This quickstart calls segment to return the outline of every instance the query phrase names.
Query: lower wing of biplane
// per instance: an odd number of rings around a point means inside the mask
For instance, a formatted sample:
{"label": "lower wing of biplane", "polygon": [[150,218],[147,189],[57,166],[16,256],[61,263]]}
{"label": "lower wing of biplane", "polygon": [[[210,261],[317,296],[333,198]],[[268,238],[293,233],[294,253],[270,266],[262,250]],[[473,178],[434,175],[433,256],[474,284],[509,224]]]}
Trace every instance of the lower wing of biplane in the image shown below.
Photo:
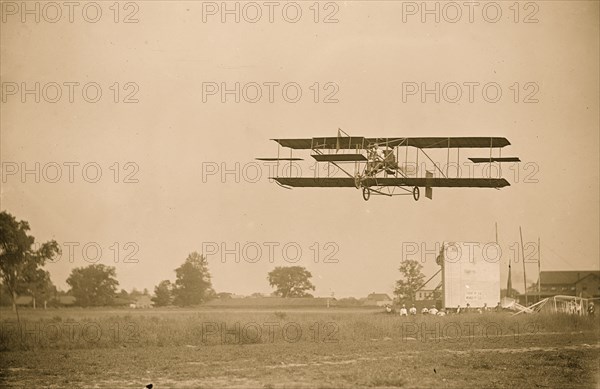
{"label": "lower wing of biplane", "polygon": [[[501,149],[511,144],[506,138],[496,137],[484,137],[372,138],[348,136],[340,130],[337,137],[325,137],[306,139],[274,139],[278,144],[278,156],[274,158],[256,158],[263,161],[270,161],[277,164],[277,177],[270,177],[281,186],[288,188],[299,187],[348,188],[352,187],[362,190],[363,199],[367,200],[373,195],[395,196],[402,195],[412,195],[416,201],[420,198],[420,188],[425,188],[425,197],[432,199],[433,188],[439,187],[450,188],[502,188],[510,185],[508,181],[501,177],[501,162],[520,162],[518,157],[501,157]],[[450,177],[449,170],[450,150],[456,150],[457,161],[460,155],[460,149],[489,148],[489,157],[470,157],[471,164],[489,164],[490,168],[486,177],[459,177]],[[314,167],[314,177],[305,177],[293,176],[292,164],[303,159],[293,157],[293,150],[310,150],[316,164],[326,164],[326,177],[320,176],[320,169]],[[445,170],[428,155],[429,149],[447,149]],[[290,157],[280,157],[280,147],[290,148]],[[492,164],[498,164],[498,177],[492,177]],[[279,175],[280,165],[289,168],[289,174]],[[498,149],[499,156],[493,156],[493,149]],[[415,155],[409,163],[409,152]],[[419,158],[422,154],[422,162],[419,166]],[[404,163],[399,162],[404,155]]]}

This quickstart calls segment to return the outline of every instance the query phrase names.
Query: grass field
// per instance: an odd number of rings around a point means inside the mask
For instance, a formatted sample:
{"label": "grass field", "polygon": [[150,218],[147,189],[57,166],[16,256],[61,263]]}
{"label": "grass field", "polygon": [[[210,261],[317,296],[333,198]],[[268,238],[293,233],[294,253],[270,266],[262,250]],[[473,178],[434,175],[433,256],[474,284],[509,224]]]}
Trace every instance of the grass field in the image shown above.
{"label": "grass field", "polygon": [[600,381],[600,327],[597,319],[562,315],[521,315],[514,317],[507,313],[474,314],[437,317],[420,316],[405,318],[369,310],[317,309],[259,310],[169,309],[127,310],[89,309],[63,309],[59,310],[21,310],[22,331],[18,331],[14,314],[9,310],[0,311],[0,387],[29,388],[142,388],[150,382],[157,388],[349,388],[353,387],[518,388],[597,388]]}

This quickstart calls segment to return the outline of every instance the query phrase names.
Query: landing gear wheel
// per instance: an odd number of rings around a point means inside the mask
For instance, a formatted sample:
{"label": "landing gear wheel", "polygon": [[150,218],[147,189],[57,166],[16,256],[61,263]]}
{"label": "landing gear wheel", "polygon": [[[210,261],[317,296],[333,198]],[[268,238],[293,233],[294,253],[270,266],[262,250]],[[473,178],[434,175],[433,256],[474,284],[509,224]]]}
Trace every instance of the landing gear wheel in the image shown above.
{"label": "landing gear wheel", "polygon": [[420,197],[420,191],[419,187],[415,186],[412,191],[413,197],[415,201],[418,201]]}
{"label": "landing gear wheel", "polygon": [[371,193],[370,194],[370,189],[367,187],[363,187],[363,193],[362,191],[363,197],[363,199],[366,201],[368,201],[370,197]]}
{"label": "landing gear wheel", "polygon": [[354,178],[355,187],[358,189],[360,189],[361,185],[361,178],[360,174],[356,174],[356,176]]}

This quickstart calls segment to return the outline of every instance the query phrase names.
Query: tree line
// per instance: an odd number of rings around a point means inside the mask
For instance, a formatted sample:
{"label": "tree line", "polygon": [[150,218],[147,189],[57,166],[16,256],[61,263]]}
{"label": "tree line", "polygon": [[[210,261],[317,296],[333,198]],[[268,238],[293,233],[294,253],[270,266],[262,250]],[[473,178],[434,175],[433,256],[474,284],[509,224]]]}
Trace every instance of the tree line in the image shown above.
{"label": "tree line", "polygon": [[[46,263],[62,253],[56,241],[52,240],[39,245],[35,245],[35,238],[29,233],[30,227],[26,221],[19,221],[5,210],[0,215],[0,274],[1,290],[10,296],[15,311],[18,296],[32,296],[34,308],[37,300],[47,302],[57,295],[57,289],[52,282],[48,271],[42,268]],[[155,286],[152,300],[157,307],[169,305],[186,306],[199,305],[217,296],[213,288],[206,257],[196,252],[191,252],[182,265],[175,269],[175,281],[164,280]],[[93,264],[88,266],[74,268],[66,281],[70,288],[68,294],[74,297],[77,305],[84,307],[113,305],[119,284],[117,280],[116,268],[99,264]],[[267,278],[270,285],[275,288],[275,295],[283,297],[311,297],[308,291],[316,289],[310,280],[312,274],[303,267],[294,266],[290,267],[277,267],[269,273]]]}
{"label": "tree line", "polygon": [[[47,302],[57,295],[57,290],[50,278],[50,273],[42,268],[46,263],[62,253],[56,241],[52,240],[35,246],[35,238],[29,233],[30,227],[26,221],[20,221],[4,210],[0,215],[0,279],[2,290],[9,295],[15,310],[18,296],[27,295],[32,297],[34,308],[37,301]],[[191,252],[180,267],[175,269],[175,281],[163,280],[155,286],[152,300],[155,306],[189,306],[198,305],[217,297],[213,287],[206,257],[199,253]],[[74,297],[78,306],[87,307],[113,305],[119,284],[117,280],[116,267],[94,264],[84,267],[73,268],[66,282],[70,288],[68,294]],[[315,291],[315,286],[311,283],[312,274],[302,266],[291,266],[287,267],[277,267],[267,274],[269,285],[275,289],[274,295],[286,298],[301,297],[312,297],[309,291]],[[398,302],[411,302],[416,300],[416,291],[423,286],[424,277],[421,264],[416,261],[403,261],[399,269],[403,277],[397,281],[394,293]]]}

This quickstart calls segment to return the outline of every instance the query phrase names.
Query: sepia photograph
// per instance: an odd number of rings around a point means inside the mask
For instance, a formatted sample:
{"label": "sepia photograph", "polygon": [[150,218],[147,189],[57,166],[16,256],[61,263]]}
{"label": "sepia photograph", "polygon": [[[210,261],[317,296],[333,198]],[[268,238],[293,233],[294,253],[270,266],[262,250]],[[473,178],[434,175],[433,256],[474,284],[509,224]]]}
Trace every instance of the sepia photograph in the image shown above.
{"label": "sepia photograph", "polygon": [[214,0],[0,0],[0,388],[194,389],[515,388],[600,388],[600,2],[596,0],[420,0]]}

